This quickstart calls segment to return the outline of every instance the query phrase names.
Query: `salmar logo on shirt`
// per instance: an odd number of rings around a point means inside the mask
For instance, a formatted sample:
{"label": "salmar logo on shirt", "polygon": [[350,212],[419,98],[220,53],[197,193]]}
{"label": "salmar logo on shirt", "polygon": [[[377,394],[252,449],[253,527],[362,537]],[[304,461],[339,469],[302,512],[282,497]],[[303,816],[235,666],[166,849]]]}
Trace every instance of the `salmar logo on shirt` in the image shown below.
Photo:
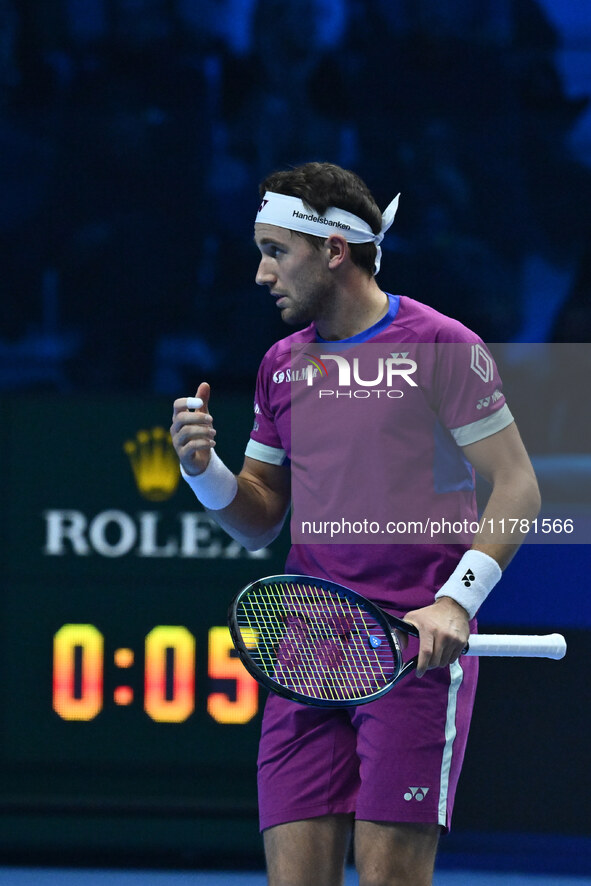
{"label": "salmar logo on shirt", "polygon": [[312,378],[316,377],[321,370],[310,365],[306,367],[298,369],[287,368],[284,370],[279,370],[274,373],[272,377],[273,382],[278,384],[286,382],[306,381],[312,374]]}
{"label": "salmar logo on shirt", "polygon": [[328,369],[320,357],[313,356],[305,352],[302,356],[306,359],[308,366],[297,369],[289,368],[282,370],[278,370],[272,376],[274,383],[305,381],[310,385],[317,376],[328,377]]}

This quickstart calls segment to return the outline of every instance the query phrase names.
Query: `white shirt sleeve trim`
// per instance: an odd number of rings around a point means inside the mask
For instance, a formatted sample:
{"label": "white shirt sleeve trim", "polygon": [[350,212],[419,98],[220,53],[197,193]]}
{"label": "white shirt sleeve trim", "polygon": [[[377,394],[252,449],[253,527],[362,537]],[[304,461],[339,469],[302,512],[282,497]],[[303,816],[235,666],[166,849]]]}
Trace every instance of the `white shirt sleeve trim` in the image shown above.
{"label": "white shirt sleeve trim", "polygon": [[505,403],[498,411],[477,421],[461,427],[449,430],[458,446],[465,446],[478,441],[498,432],[511,424],[514,419],[507,405]]}
{"label": "white shirt sleeve trim", "polygon": [[273,447],[256,441],[250,438],[245,451],[245,455],[256,460],[277,465],[284,465],[287,461],[287,455],[285,450]]}

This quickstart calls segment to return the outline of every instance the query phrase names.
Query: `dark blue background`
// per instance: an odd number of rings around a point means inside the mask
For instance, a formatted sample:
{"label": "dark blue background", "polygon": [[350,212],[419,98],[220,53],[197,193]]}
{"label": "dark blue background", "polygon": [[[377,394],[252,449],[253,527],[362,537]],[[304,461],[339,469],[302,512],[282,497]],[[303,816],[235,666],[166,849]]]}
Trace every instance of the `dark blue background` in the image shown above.
{"label": "dark blue background", "polygon": [[400,214],[385,242],[381,287],[417,298],[461,319],[488,341],[589,341],[589,271],[591,90],[590,25],[586,4],[541,0],[94,0],[1,0],[0,119],[0,389],[155,391],[173,396],[191,391],[203,375],[222,385],[250,387],[264,349],[285,332],[267,295],[253,284],[257,255],[251,241],[258,182],[272,169],[312,159],[331,160],[355,169],[367,180],[382,208],[401,190]]}

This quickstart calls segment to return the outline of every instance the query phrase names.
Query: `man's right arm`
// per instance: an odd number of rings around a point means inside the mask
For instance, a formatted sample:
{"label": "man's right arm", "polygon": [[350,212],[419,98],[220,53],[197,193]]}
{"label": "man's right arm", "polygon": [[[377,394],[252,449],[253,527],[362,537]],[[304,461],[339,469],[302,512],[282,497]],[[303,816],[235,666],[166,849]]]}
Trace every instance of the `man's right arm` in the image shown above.
{"label": "man's right arm", "polygon": [[238,487],[236,496],[228,506],[220,510],[208,511],[225,531],[249,550],[257,550],[270,544],[279,534],[290,506],[291,492],[290,469],[285,466],[278,466],[253,459],[247,456],[240,472],[237,477]]}
{"label": "man's right arm", "polygon": [[269,464],[247,456],[239,474],[236,478],[214,453],[215,431],[208,407],[210,392],[209,384],[203,383],[198,387],[197,396],[204,403],[200,409],[192,410],[187,407],[187,398],[180,398],[174,402],[171,436],[185,478],[208,511],[227,532],[249,550],[256,550],[269,544],[280,532],[290,504],[290,472],[288,467]]}

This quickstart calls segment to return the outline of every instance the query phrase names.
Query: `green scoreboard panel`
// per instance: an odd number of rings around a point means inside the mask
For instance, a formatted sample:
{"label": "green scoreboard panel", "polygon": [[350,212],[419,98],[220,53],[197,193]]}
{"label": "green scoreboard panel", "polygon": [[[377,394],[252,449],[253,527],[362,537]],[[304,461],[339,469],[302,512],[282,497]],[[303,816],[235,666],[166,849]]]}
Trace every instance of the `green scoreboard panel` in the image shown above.
{"label": "green scoreboard panel", "polygon": [[[38,397],[9,397],[1,401],[2,531],[3,592],[1,600],[0,641],[0,847],[5,853],[22,849],[111,851],[149,856],[205,857],[210,851],[257,852],[255,768],[263,695],[234,655],[226,625],[227,606],[234,593],[256,577],[283,571],[287,543],[285,535],[271,547],[251,554],[225,534],[204,511],[181,479],[168,433],[172,404],[158,399]],[[215,416],[221,455],[234,470],[239,470],[253,415],[250,397],[220,396]]]}
{"label": "green scoreboard panel", "polygon": [[[182,481],[168,435],[172,403],[162,399],[37,396],[27,395],[0,398],[0,542],[2,559],[0,617],[0,860],[52,855],[62,863],[66,859],[191,864],[262,860],[256,811],[256,756],[264,696],[234,656],[225,622],[228,603],[239,589],[257,577],[282,572],[288,545],[288,530],[268,549],[249,554],[211,520]],[[482,628],[490,632],[514,630],[510,619],[529,611],[532,622],[516,622],[518,632],[542,633],[567,628],[568,654],[562,662],[483,660],[474,721],[454,816],[454,834],[463,830],[584,833],[589,819],[588,712],[587,699],[588,599],[584,592],[589,546],[577,545],[566,551],[557,545],[524,547],[504,579],[502,591]],[[239,470],[253,417],[250,395],[216,395],[215,414],[220,454],[232,469]]]}

